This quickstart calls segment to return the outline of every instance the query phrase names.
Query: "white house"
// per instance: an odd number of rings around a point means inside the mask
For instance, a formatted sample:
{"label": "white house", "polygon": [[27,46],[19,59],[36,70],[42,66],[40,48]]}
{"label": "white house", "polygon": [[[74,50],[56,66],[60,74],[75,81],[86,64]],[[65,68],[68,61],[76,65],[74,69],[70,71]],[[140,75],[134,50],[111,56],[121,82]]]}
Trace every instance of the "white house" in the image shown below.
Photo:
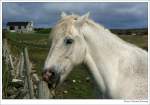
{"label": "white house", "polygon": [[25,32],[23,33],[28,32],[33,32],[34,28],[33,30],[33,22],[31,21],[29,22],[8,22],[7,25],[7,31],[12,32]]}

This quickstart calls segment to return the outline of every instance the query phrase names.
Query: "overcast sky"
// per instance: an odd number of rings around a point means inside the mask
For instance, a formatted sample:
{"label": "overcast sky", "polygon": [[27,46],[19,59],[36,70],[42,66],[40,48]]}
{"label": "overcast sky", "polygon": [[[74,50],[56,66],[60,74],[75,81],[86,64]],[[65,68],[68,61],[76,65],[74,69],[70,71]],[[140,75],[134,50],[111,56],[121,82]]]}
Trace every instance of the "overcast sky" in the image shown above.
{"label": "overcast sky", "polygon": [[3,3],[3,27],[6,26],[7,21],[33,21],[34,23],[34,27],[53,27],[60,18],[60,15],[62,11],[69,13],[74,13],[82,15],[89,11],[90,13],[90,18],[108,28],[143,28],[147,27],[148,23],[148,7],[147,3],[134,3],[136,2],[130,3],[103,3],[62,3],[58,2],[60,3]]}

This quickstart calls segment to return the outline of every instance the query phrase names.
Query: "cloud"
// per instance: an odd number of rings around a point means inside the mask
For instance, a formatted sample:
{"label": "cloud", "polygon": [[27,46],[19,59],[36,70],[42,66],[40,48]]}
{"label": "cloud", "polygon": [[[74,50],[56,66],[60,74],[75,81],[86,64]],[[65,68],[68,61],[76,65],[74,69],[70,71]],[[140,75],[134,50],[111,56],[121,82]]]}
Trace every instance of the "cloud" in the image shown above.
{"label": "cloud", "polygon": [[139,2],[140,3],[132,2],[128,3],[126,2],[122,3],[116,2],[109,2],[101,3],[103,2],[95,3],[78,3],[66,3],[68,2],[56,3],[58,2],[50,3],[12,3],[14,2],[9,3],[5,2],[4,4],[3,2],[3,27],[9,21],[26,21],[30,20],[34,21],[35,27],[51,27],[56,24],[56,23],[60,18],[60,14],[63,10],[64,11],[68,13],[76,13],[82,15],[87,12],[89,11],[91,14],[91,18],[95,21],[102,24],[107,27],[110,28],[134,28],[147,27],[148,21],[148,7],[147,3],[143,3]]}

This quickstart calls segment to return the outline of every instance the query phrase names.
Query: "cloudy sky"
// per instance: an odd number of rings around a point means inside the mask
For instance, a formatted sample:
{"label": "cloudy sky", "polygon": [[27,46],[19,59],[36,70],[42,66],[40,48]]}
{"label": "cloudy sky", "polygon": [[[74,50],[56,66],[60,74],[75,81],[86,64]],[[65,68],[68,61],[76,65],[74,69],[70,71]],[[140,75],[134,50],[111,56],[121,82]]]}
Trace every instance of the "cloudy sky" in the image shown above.
{"label": "cloudy sky", "polygon": [[134,3],[136,2],[130,3],[125,2],[123,3],[114,3],[110,2],[104,3],[78,3],[42,3],[38,2],[40,3],[3,3],[3,27],[5,27],[7,22],[10,21],[33,21],[34,23],[34,27],[53,27],[60,18],[60,15],[62,11],[66,12],[67,14],[72,13],[72,12],[77,14],[82,15],[89,11],[90,13],[90,18],[91,18],[95,21],[103,25],[108,28],[143,28],[147,27],[148,23],[148,7],[147,3]]}

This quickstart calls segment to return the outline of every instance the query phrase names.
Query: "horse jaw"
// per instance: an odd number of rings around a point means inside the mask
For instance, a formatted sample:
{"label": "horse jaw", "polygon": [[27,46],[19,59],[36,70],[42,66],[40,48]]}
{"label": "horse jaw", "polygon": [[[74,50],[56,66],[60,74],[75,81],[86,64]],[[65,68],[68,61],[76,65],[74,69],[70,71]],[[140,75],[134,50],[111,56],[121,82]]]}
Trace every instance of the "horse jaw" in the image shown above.
{"label": "horse jaw", "polygon": [[58,83],[56,88],[59,88],[61,85],[65,80],[73,68],[73,66],[71,64],[69,67],[68,65],[67,71],[68,72],[66,72],[60,76],[60,78],[59,83]]}

